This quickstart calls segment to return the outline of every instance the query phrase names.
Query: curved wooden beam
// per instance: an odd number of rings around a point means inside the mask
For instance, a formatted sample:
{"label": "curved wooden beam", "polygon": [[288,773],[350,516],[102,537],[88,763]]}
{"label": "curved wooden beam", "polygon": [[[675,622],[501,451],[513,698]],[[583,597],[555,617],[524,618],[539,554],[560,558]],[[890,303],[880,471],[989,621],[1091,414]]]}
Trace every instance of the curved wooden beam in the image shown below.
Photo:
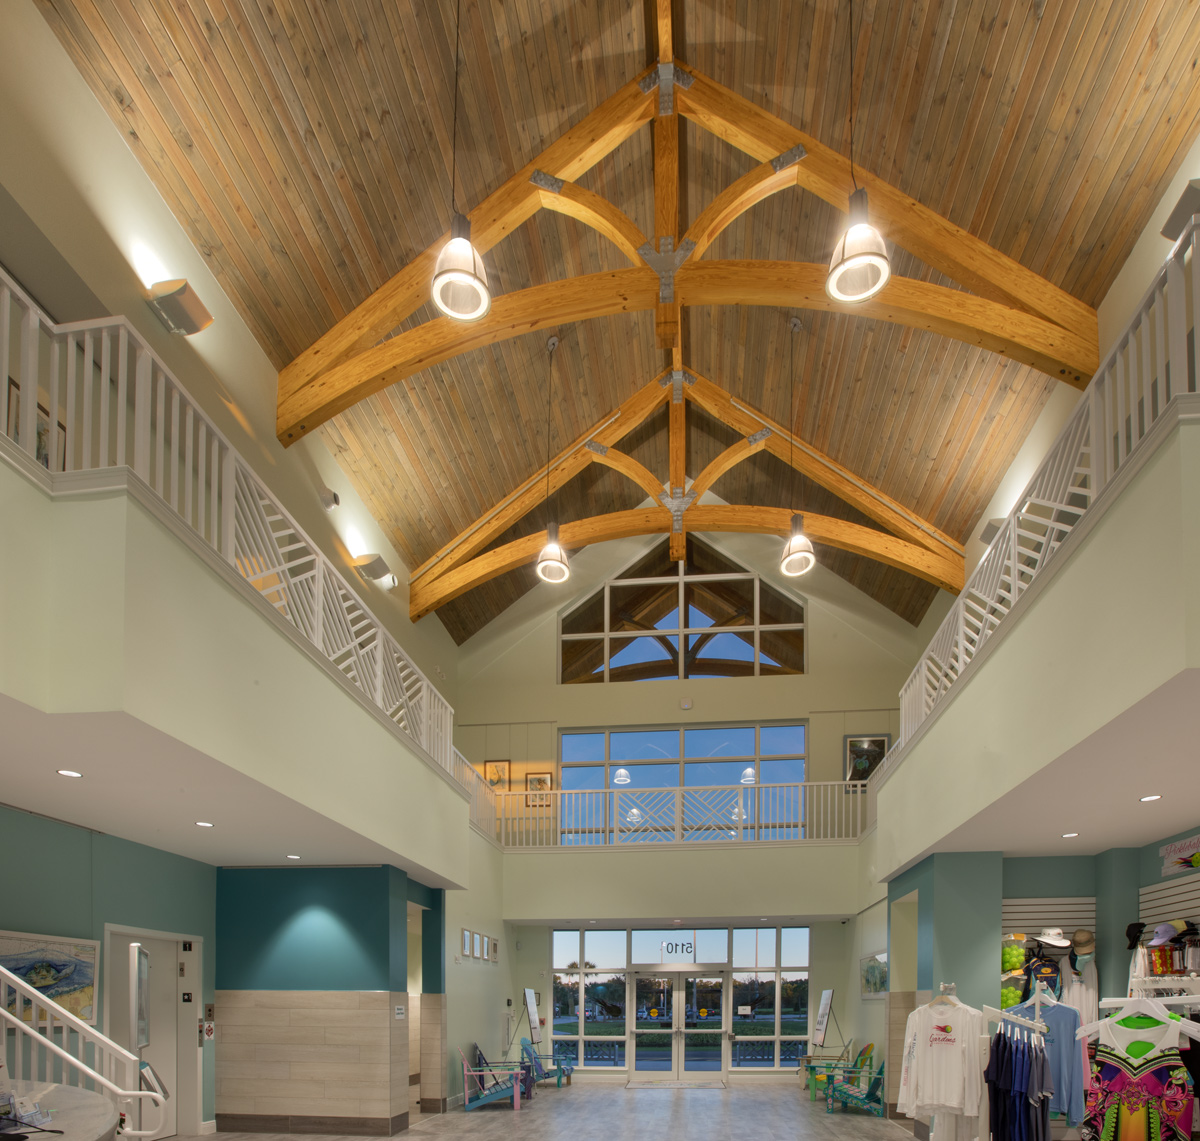
{"label": "curved wooden beam", "polygon": [[676,290],[685,305],[755,305],[788,306],[849,313],[934,332],[987,349],[1026,364],[1082,390],[1099,365],[1097,340],[1089,341],[1060,326],[1029,313],[972,294],[908,278],[893,276],[883,290],[868,301],[854,304],[835,302],[825,293],[826,266],[810,263],[710,260],[683,264],[676,275]]}
{"label": "curved wooden beam", "polygon": [[692,372],[693,382],[684,389],[685,398],[695,403],[715,419],[747,437],[767,428],[770,432],[762,445],[773,455],[900,537],[938,553],[961,559],[965,548],[954,539],[800,438],[794,436],[783,426],[747,404],[738,401],[718,385],[697,373]]}
{"label": "curved wooden beam", "polygon": [[[520,566],[534,562],[547,541],[547,531],[541,531],[485,553],[436,578],[413,584],[410,591],[410,617],[414,621],[481,584]],[[559,542],[566,548],[575,549],[595,543],[635,536],[669,532],[672,525],[672,515],[664,506],[611,513],[559,525]]]}
{"label": "curved wooden beam", "polygon": [[639,227],[622,211],[606,199],[572,182],[563,182],[559,191],[539,187],[539,200],[542,208],[572,217],[595,230],[615,244],[635,266],[644,264],[639,250],[648,240]]}
{"label": "curved wooden beam", "polygon": [[582,276],[559,282],[553,282],[496,297],[487,316],[469,325],[442,317],[435,318],[356,355],[317,376],[298,389],[280,393],[277,414],[277,436],[286,447],[333,416],[369,396],[428,367],[466,352],[537,330],[604,315],[655,308],[660,281],[652,269],[640,267]]}
{"label": "curved wooden beam", "polygon": [[[654,118],[659,97],[656,89],[642,90],[641,81],[653,68],[647,68],[577,123],[470,211],[473,244],[484,253],[534,214],[541,204],[537,188],[529,180],[538,169],[563,180],[574,180]],[[428,301],[435,260],[450,234],[443,234],[283,369],[279,376],[279,405],[298,395],[317,375],[357,351],[370,347]],[[300,437],[279,434],[285,446]]]}
{"label": "curved wooden beam", "polygon": [[[803,512],[804,532],[815,542],[839,548],[903,570],[956,594],[961,591],[965,581],[964,559],[939,554],[884,533],[839,519]],[[685,511],[683,518],[685,532],[729,532],[774,534],[783,537],[789,536],[793,510],[785,508],[715,505],[694,505]]]}
{"label": "curved wooden beam", "polygon": [[658,479],[642,464],[631,456],[612,448],[608,448],[603,451],[596,450],[592,454],[593,462],[607,466],[623,474],[644,489],[657,502],[664,492],[664,482]]}
{"label": "curved wooden beam", "polygon": [[590,442],[603,446],[613,446],[649,418],[670,397],[671,389],[660,384],[661,374],[644,385],[609,415],[603,418],[550,461],[548,481],[546,466],[541,467],[513,492],[441,548],[412,573],[410,581],[416,583],[428,576],[436,578],[474,555],[545,500],[548,486],[551,494],[598,458],[597,452],[584,446]]}
{"label": "curved wooden beam", "polygon": [[[816,542],[843,549],[904,570],[953,593],[961,591],[966,576],[962,557],[944,556],[886,534],[842,520],[804,512],[804,531]],[[480,585],[518,567],[534,562],[547,540],[547,532],[540,531],[480,555],[439,576],[410,584],[410,617],[414,621]],[[573,550],[588,545],[625,537],[671,533],[673,516],[664,506],[611,513],[560,525],[558,535],[563,546]],[[788,535],[793,512],[786,508],[717,505],[709,506],[693,505],[684,512],[684,532],[723,532]]]}
{"label": "curved wooden beam", "polygon": [[724,474],[735,466],[764,448],[771,433],[767,428],[732,444],[710,462],[693,482],[689,489],[697,500]]}
{"label": "curved wooden beam", "polygon": [[793,162],[777,171],[771,162],[764,162],[731,184],[710,203],[687,231],[685,237],[695,243],[695,248],[689,255],[689,260],[698,260],[721,232],[743,213],[762,200],[784,189],[797,185],[799,179],[798,162]]}
{"label": "curved wooden beam", "polygon": [[[1091,307],[871,173],[855,167],[858,183],[868,189],[872,219],[885,235],[929,265],[984,297],[1025,310],[1068,329],[1098,355],[1098,315]],[[675,95],[679,111],[705,129],[761,161],[767,161],[801,144],[808,156],[795,166],[798,184],[845,212],[853,185],[848,158],[711,79],[686,67],[682,67],[693,79],[688,88],[676,87]]]}

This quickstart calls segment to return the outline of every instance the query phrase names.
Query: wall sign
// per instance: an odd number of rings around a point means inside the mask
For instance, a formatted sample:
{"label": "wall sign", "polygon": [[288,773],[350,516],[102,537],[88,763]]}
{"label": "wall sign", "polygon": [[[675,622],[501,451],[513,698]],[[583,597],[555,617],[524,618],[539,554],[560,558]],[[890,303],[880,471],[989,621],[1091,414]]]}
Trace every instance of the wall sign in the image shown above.
{"label": "wall sign", "polygon": [[1173,875],[1186,871],[1200,870],[1200,833],[1159,847],[1159,854],[1163,859],[1161,877]]}

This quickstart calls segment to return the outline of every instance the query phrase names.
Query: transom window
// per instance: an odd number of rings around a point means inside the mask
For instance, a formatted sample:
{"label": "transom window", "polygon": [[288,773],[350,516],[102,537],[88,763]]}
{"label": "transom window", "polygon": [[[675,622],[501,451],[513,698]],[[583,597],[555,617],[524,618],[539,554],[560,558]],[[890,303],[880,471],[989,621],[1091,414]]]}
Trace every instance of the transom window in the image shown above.
{"label": "transom window", "polygon": [[578,683],[796,674],[805,672],[805,609],[802,602],[779,591],[690,535],[685,559],[672,563],[666,539],[635,564],[564,615],[560,623],[560,678],[563,683]]}

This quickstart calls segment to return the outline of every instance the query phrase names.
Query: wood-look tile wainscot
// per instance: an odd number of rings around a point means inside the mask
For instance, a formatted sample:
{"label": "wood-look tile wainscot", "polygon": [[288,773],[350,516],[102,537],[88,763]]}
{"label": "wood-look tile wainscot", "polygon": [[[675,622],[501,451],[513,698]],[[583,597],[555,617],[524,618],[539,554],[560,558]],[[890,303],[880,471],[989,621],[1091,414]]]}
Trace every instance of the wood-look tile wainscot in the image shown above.
{"label": "wood-look tile wainscot", "polygon": [[216,1119],[219,1132],[372,1134],[390,1135],[408,1127],[407,1089],[403,1100],[396,1096],[397,1076],[407,1074],[408,1034],[393,1032],[394,1004],[408,1004],[404,993],[340,991],[217,991]]}

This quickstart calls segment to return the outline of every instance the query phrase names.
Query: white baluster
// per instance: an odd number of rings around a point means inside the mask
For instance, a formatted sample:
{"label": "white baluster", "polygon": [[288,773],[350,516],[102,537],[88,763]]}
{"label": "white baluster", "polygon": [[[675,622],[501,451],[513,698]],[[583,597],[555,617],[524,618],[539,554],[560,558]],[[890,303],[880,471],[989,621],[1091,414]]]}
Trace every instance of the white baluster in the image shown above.
{"label": "white baluster", "polygon": [[38,315],[35,309],[28,307],[23,312],[20,328],[19,364],[18,441],[22,449],[32,456],[36,456],[36,440],[38,377],[38,344],[39,324]]}
{"label": "white baluster", "polygon": [[1168,320],[1168,349],[1170,361],[1168,376],[1168,393],[1164,404],[1173,394],[1188,391],[1186,292],[1183,262],[1183,248],[1167,262]]}
{"label": "white baluster", "polygon": [[125,465],[128,461],[126,442],[128,410],[127,401],[128,369],[128,359],[129,349],[127,329],[123,325],[118,331],[118,358],[116,380],[116,393],[114,414],[116,423],[116,450],[114,462],[115,467]]}
{"label": "white baluster", "polygon": [[[151,483],[151,449],[152,359],[146,348],[140,344],[135,345],[134,409],[133,424],[134,428],[133,471],[144,481]],[[161,494],[161,480],[158,486]]]}

